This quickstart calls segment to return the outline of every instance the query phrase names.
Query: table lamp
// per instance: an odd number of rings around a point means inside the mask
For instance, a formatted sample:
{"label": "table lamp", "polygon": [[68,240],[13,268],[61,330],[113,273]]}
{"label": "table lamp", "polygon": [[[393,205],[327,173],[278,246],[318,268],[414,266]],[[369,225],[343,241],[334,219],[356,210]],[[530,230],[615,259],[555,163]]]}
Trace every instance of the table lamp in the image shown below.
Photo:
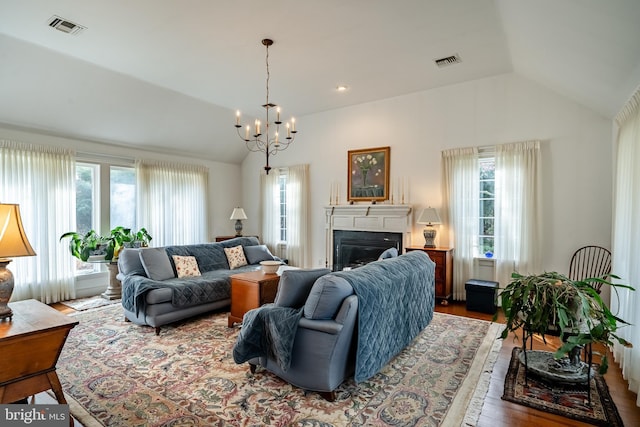
{"label": "table lamp", "polygon": [[19,205],[0,203],[0,319],[11,318],[13,314],[11,308],[7,305],[11,297],[14,286],[14,281],[13,274],[6,267],[11,261],[10,257],[35,256],[36,254],[29,242],[23,228],[20,214]]}
{"label": "table lamp", "polygon": [[247,217],[242,207],[235,207],[230,218],[230,220],[235,220],[235,228],[236,236],[242,236],[242,220],[246,220],[248,218]]}
{"label": "table lamp", "polygon": [[435,248],[436,246],[434,242],[436,237],[437,233],[433,225],[441,224],[441,220],[438,213],[436,209],[431,207],[428,207],[422,211],[417,221],[418,224],[426,224],[423,234],[425,239],[425,248]]}

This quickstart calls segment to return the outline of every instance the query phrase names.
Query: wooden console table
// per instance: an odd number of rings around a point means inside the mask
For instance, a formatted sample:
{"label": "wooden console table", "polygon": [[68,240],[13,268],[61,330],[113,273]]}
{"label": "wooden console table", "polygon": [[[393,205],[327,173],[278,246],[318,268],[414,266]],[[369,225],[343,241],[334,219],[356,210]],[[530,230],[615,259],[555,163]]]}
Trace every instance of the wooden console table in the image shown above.
{"label": "wooden console table", "polygon": [[9,304],[13,312],[13,321],[0,320],[0,353],[2,360],[0,367],[0,404],[11,403],[47,390],[52,389],[58,402],[62,404],[66,404],[61,385],[56,370],[56,364],[70,330],[77,325],[77,321],[38,301],[32,299]]}
{"label": "wooden console table", "polygon": [[228,317],[228,326],[231,327],[236,323],[241,323],[245,313],[252,309],[257,308],[264,304],[274,302],[277,291],[280,277],[278,274],[266,274],[261,271],[252,271],[254,272],[239,273],[230,276],[231,280],[231,306],[230,313]]}
{"label": "wooden console table", "polygon": [[407,247],[406,252],[417,250],[421,250],[427,253],[430,259],[435,262],[435,295],[437,299],[441,299],[441,305],[447,305],[452,296],[453,260],[453,248],[435,248],[413,247]]}

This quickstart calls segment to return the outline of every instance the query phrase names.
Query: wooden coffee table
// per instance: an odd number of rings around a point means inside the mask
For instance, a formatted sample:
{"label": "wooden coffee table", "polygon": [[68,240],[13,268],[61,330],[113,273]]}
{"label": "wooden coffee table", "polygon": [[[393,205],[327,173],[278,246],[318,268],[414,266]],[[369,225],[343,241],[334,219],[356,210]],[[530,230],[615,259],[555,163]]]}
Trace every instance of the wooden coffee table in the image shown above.
{"label": "wooden coffee table", "polygon": [[230,313],[228,317],[228,326],[231,327],[236,323],[241,323],[245,313],[252,309],[257,308],[264,304],[274,302],[277,291],[280,277],[278,274],[266,274],[261,271],[255,271],[253,272],[239,273],[230,276],[231,280],[231,306]]}
{"label": "wooden coffee table", "polygon": [[12,321],[0,320],[0,353],[2,360],[0,364],[0,403],[11,403],[47,390],[52,389],[59,403],[66,404],[61,385],[56,370],[56,364],[70,330],[77,325],[77,321],[38,301],[32,299],[8,304],[14,313]]}

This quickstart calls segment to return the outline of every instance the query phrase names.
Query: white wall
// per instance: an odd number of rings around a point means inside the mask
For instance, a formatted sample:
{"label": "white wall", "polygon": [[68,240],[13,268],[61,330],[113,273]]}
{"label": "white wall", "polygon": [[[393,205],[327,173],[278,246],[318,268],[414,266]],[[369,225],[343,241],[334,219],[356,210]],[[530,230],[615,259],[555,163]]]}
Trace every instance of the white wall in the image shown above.
{"label": "white wall", "polygon": [[[271,159],[271,166],[283,166],[310,163],[311,185],[312,238],[311,242],[313,266],[325,265],[325,247],[323,207],[328,204],[331,184],[339,182],[341,190],[340,203],[346,203],[347,150],[385,146],[391,146],[391,180],[405,179],[409,181],[407,202],[414,205],[414,217],[427,205],[441,208],[441,151],[447,148],[490,145],[536,139],[543,140],[543,210],[544,216],[543,269],[567,272],[571,253],[584,244],[597,244],[610,248],[611,234],[612,162],[611,120],[604,117],[518,75],[508,74],[297,118],[298,138],[292,146]],[[264,165],[264,156],[258,153],[249,153],[242,166],[243,204],[249,218],[245,223],[246,234],[260,234],[259,211],[259,175]],[[421,226],[415,225],[412,238],[415,245],[424,245]],[[448,245],[446,233],[439,232],[440,245]]]}
{"label": "white wall", "polygon": [[209,238],[212,242],[216,235],[234,235],[233,221],[229,220],[233,208],[241,203],[241,169],[239,165],[182,157],[165,155],[131,148],[61,137],[47,135],[40,133],[0,126],[0,139],[5,139],[42,145],[60,146],[87,153],[134,159],[139,158],[201,165],[209,168],[209,204],[210,210],[209,225]]}

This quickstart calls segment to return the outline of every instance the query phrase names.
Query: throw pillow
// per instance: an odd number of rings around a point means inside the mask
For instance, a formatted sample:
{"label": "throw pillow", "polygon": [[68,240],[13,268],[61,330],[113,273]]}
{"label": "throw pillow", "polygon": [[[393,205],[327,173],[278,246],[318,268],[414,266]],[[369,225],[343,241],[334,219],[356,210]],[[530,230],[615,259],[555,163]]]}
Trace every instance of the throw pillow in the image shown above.
{"label": "throw pillow", "polygon": [[175,265],[178,278],[185,277],[190,277],[201,276],[196,258],[193,256],[185,256],[173,255],[172,257]]}
{"label": "throw pillow", "polygon": [[164,280],[175,277],[174,271],[168,256],[164,248],[147,248],[140,250],[139,254],[141,262],[147,276],[153,280]]}
{"label": "throw pillow", "polygon": [[256,264],[262,261],[269,260],[274,260],[274,256],[270,252],[266,245],[255,245],[253,246],[245,246],[244,251],[248,264]]}
{"label": "throw pillow", "polygon": [[328,274],[319,278],[314,284],[304,306],[304,317],[313,320],[326,320],[334,318],[340,306],[345,298],[353,293],[353,289],[349,283],[343,278]]}
{"label": "throw pillow", "polygon": [[124,275],[146,275],[146,273],[143,266],[139,255],[140,249],[124,248],[120,253],[118,257],[118,268],[120,273]]}
{"label": "throw pillow", "polygon": [[244,248],[241,245],[229,248],[224,248],[224,249],[230,269],[235,269],[247,265],[247,261],[243,249]]}
{"label": "throw pillow", "polygon": [[282,272],[278,287],[277,293],[274,301],[274,305],[279,306],[297,308],[303,307],[314,284],[318,278],[330,272],[330,269],[305,269],[286,270]]}

